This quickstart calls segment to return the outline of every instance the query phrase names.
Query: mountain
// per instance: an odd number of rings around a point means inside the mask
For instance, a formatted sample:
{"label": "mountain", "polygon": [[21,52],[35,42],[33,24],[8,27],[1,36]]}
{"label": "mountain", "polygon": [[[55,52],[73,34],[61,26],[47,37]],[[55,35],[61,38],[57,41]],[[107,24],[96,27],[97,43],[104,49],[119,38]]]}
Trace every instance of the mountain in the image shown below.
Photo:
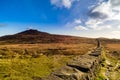
{"label": "mountain", "polygon": [[[79,43],[83,43],[96,44],[97,42],[95,38],[91,38],[79,37],[64,35],[50,34],[51,33],[42,32],[34,29],[30,29],[19,33],[17,33],[13,35],[8,35],[1,37],[0,38],[0,44],[7,44],[5,43],[12,44],[29,44],[44,43],[65,43],[69,44],[70,43],[74,43],[78,44]],[[114,39],[100,38],[96,38],[99,39],[102,44],[111,43],[120,43],[120,40],[118,39]]]}
{"label": "mountain", "polygon": [[0,43],[20,43],[21,45],[21,43],[25,44],[29,44],[30,42],[30,44],[41,43],[95,43],[95,40],[91,38],[76,37],[72,36],[60,35],[52,34],[44,32],[39,31],[34,29],[30,29],[13,35],[9,35],[1,37],[0,38]]}

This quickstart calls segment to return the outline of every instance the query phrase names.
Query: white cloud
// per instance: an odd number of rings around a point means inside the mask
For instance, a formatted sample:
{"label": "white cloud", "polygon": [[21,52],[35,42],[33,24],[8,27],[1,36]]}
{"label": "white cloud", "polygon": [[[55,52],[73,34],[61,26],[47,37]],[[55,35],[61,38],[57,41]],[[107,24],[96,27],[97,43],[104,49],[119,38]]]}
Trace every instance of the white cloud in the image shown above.
{"label": "white cloud", "polygon": [[120,31],[112,31],[112,34],[119,34],[120,36]]}
{"label": "white cloud", "polygon": [[120,26],[117,27],[120,29]]}
{"label": "white cloud", "polygon": [[[75,19],[74,22],[70,23],[72,24],[69,23],[69,25],[74,26],[76,30],[102,30],[109,29],[109,30],[115,27],[118,28],[116,27],[120,26],[120,6],[119,6],[120,4],[118,0],[109,0],[108,2],[104,2],[104,0],[99,0],[98,4],[94,5],[90,8],[93,8],[90,13],[90,15],[88,19],[85,23],[85,26],[80,25],[82,24],[82,23],[81,19]],[[117,6],[115,5],[112,4],[117,4]]]}
{"label": "white cloud", "polygon": [[72,1],[70,0],[62,0],[63,4],[66,8],[70,8],[72,4]]}
{"label": "white cloud", "polygon": [[90,19],[85,23],[88,28],[95,30],[100,30],[107,29],[111,29],[113,27],[109,24],[102,23],[104,22],[98,19]]}
{"label": "white cloud", "polygon": [[104,14],[105,15],[109,17],[112,15],[113,15],[112,10],[110,7],[111,7],[111,4],[108,2],[104,2],[98,6],[94,9],[93,9],[91,13],[95,13],[96,12],[100,13],[100,14],[101,17],[102,15],[101,14]]}
{"label": "white cloud", "polygon": [[64,6],[60,3],[62,3],[61,0],[51,0],[51,4],[57,6],[57,7],[61,7]]}
{"label": "white cloud", "polygon": [[83,23],[82,22],[80,19],[76,19],[75,18],[74,23],[79,24]]}
{"label": "white cloud", "polygon": [[80,25],[74,27],[76,28],[74,29],[79,30],[87,30],[89,29]]}
{"label": "white cloud", "polygon": [[68,9],[71,8],[73,2],[78,1],[80,0],[51,0],[51,4],[56,6],[57,7],[61,8],[64,7]]}
{"label": "white cloud", "polygon": [[[111,28],[120,26],[120,0],[110,0],[107,2],[103,2],[97,6],[91,11],[89,19],[86,21],[85,25],[90,28],[96,30],[113,29]],[[115,5],[116,4],[118,5]]]}
{"label": "white cloud", "polygon": [[81,25],[82,23],[81,19],[76,19],[72,22],[70,22],[65,25],[66,27],[70,27],[74,28],[74,29],[79,31],[80,30],[87,30],[89,29]]}
{"label": "white cloud", "polygon": [[120,39],[120,31],[112,31],[111,34],[111,36],[115,37]]}
{"label": "white cloud", "polygon": [[[69,24],[67,25],[74,27],[75,30],[80,30],[80,32],[85,32],[83,31],[87,30],[87,32],[92,33],[92,34],[85,34],[90,36],[92,37],[94,33],[94,37],[95,35],[99,37],[115,38],[120,38],[120,34],[119,36],[120,32],[119,30],[120,28],[120,0],[108,0],[108,2],[106,2],[103,0],[99,0],[99,2],[95,5],[94,3],[93,6],[87,8],[89,9],[91,14],[89,16],[87,20],[82,19],[82,20],[81,22],[81,18],[77,17],[77,18],[72,21],[74,22],[69,22]],[[73,11],[73,12],[74,13],[76,11]],[[75,10],[79,10],[77,9],[76,9]]]}
{"label": "white cloud", "polygon": [[111,2],[113,7],[115,7],[118,6],[116,7],[120,6],[120,0],[110,0],[110,2]]}
{"label": "white cloud", "polygon": [[75,19],[74,21],[70,22],[69,22],[64,26],[67,27],[74,27],[78,25],[81,25],[82,22],[81,19]]}

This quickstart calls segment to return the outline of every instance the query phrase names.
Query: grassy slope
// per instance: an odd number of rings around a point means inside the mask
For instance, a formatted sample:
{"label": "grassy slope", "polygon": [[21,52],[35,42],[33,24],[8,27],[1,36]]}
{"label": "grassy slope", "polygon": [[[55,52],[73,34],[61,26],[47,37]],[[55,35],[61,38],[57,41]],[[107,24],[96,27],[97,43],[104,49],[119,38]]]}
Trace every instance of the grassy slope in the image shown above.
{"label": "grassy slope", "polygon": [[15,57],[17,58],[11,59],[0,59],[0,79],[3,80],[12,80],[10,79],[15,80],[31,80],[33,76],[34,77],[44,77],[49,74],[50,74],[51,71],[56,70],[56,69],[61,67],[62,66],[68,61],[70,60],[72,56],[59,56],[61,55],[57,56],[59,55],[53,56],[48,56],[42,55],[38,58],[28,58],[22,59]]}
{"label": "grassy slope", "polygon": [[[88,44],[17,44],[13,45],[0,45],[0,80],[31,80],[33,76],[34,77],[45,77],[45,76],[50,74],[53,71],[59,68],[68,62],[74,55],[75,54],[83,54],[87,52],[87,51],[92,49],[93,47],[94,49],[94,45]],[[46,52],[46,50],[48,54],[55,54],[53,55],[45,55],[40,53]],[[65,53],[69,55],[64,55],[60,53]],[[33,54],[36,55],[36,54],[39,56],[35,57],[33,55]],[[48,50],[52,50],[53,51],[48,51]],[[71,54],[72,52],[72,56]]]}
{"label": "grassy slope", "polygon": [[114,55],[113,51],[114,53],[114,49],[116,53],[117,50],[119,55],[120,55],[119,49],[120,45],[120,44],[108,44],[105,49],[103,49],[102,55],[103,61],[101,65],[101,68],[99,72],[97,80],[106,80],[104,79],[113,80],[120,80],[120,75],[119,77],[120,73],[120,61],[119,56],[115,56],[117,55],[114,56]]}

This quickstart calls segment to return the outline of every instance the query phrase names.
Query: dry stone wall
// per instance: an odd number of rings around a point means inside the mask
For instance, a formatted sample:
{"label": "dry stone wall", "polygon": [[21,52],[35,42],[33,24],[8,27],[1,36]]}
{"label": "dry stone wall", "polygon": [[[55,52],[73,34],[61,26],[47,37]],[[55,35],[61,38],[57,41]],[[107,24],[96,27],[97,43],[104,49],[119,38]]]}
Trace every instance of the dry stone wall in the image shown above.
{"label": "dry stone wall", "polygon": [[43,79],[38,79],[41,80],[95,80],[96,74],[97,76],[97,70],[98,72],[101,61],[101,48],[97,48],[95,51],[88,54],[82,55],[80,55],[76,57],[70,62],[68,62],[65,66],[54,72],[53,72],[47,77]]}

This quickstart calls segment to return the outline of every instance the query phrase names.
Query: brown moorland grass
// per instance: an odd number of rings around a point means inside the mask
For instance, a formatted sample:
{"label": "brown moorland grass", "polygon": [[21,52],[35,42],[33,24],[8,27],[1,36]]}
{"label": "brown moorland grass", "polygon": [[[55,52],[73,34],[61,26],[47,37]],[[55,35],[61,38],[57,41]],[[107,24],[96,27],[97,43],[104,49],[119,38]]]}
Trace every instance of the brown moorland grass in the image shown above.
{"label": "brown moorland grass", "polygon": [[0,49],[4,49],[5,48],[9,49],[13,51],[17,50],[18,54],[20,49],[21,52],[21,50],[25,50],[29,52],[27,53],[35,53],[40,54],[42,53],[45,54],[43,53],[47,54],[45,53],[50,54],[48,53],[53,54],[64,54],[66,55],[69,54],[67,55],[72,54],[72,55],[79,54],[84,54],[90,50],[91,50],[96,47],[95,46],[94,44],[80,43],[82,44],[70,44],[56,43],[53,43],[49,44],[18,44],[4,45],[0,45]]}
{"label": "brown moorland grass", "polygon": [[106,47],[108,50],[113,51],[120,51],[120,44],[107,44]]}
{"label": "brown moorland grass", "polygon": [[120,44],[115,44],[111,43],[113,44],[108,44],[105,46],[108,52],[107,53],[107,57],[108,55],[111,59],[112,58],[116,60],[120,60]]}
{"label": "brown moorland grass", "polygon": [[96,45],[84,43],[78,44],[68,44],[58,43],[54,43],[52,44],[18,44],[4,45],[0,45],[0,79],[3,80],[34,80],[31,78],[36,77],[44,77],[48,75],[53,71],[63,66],[75,56],[79,54],[79,55],[87,53],[87,51],[91,50],[96,47],[94,46]]}

